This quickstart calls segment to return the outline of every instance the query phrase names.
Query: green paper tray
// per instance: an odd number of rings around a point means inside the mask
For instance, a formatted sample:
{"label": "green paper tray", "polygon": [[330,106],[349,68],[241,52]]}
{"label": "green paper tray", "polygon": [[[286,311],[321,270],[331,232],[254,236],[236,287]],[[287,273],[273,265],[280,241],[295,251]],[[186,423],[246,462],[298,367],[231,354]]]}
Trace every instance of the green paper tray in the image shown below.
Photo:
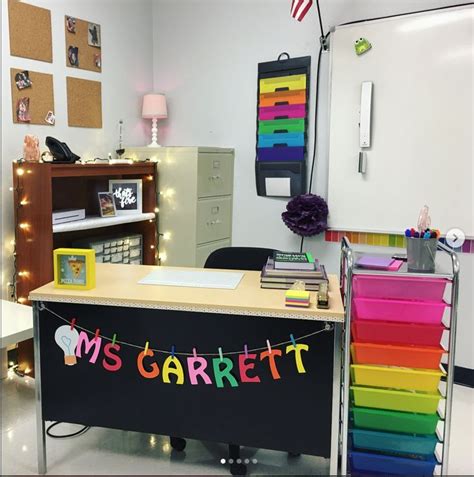
{"label": "green paper tray", "polygon": [[258,126],[258,134],[273,134],[277,131],[281,132],[296,133],[305,132],[305,119],[303,118],[301,119],[284,119],[263,121],[259,121]]}
{"label": "green paper tray", "polygon": [[358,407],[353,407],[352,410],[354,421],[354,425],[358,428],[370,429],[383,431],[404,433],[411,434],[434,434],[439,420],[438,414],[421,414],[373,409]]}

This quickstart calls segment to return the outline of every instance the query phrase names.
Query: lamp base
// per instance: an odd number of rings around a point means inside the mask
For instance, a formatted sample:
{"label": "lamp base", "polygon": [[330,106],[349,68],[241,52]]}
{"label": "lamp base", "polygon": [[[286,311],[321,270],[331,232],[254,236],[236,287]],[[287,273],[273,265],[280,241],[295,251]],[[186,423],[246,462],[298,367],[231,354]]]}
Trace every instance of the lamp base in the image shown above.
{"label": "lamp base", "polygon": [[151,128],[152,136],[152,142],[147,146],[150,147],[160,147],[162,146],[158,144],[157,139],[158,128],[157,127],[157,118],[152,118],[152,130]]}

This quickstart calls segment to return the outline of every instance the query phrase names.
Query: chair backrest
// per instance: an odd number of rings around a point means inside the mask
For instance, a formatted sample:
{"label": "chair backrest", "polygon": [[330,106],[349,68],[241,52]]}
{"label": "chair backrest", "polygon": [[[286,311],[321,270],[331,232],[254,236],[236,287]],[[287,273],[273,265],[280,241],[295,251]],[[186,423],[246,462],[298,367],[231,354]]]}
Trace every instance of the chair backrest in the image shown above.
{"label": "chair backrest", "polygon": [[204,268],[229,269],[251,270],[260,271],[267,261],[268,257],[273,255],[274,249],[247,247],[226,247],[224,248],[218,249],[210,254],[205,263]]}

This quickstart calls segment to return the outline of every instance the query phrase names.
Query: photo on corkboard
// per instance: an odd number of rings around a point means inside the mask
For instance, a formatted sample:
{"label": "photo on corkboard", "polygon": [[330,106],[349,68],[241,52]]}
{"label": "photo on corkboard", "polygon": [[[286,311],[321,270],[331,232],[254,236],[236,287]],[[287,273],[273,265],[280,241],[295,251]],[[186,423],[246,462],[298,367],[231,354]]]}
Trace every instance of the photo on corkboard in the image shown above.
{"label": "photo on corkboard", "polygon": [[101,73],[102,65],[101,49],[102,41],[102,34],[101,25],[93,22],[66,15],[65,20],[66,63],[67,67],[82,69]]}

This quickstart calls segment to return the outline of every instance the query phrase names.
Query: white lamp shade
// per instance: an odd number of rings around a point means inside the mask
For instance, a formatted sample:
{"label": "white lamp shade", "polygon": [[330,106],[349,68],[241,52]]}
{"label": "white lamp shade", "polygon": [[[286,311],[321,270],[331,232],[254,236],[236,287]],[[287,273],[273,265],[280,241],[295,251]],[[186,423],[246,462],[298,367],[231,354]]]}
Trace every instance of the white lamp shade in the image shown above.
{"label": "white lamp shade", "polygon": [[151,119],[155,118],[160,119],[167,118],[167,110],[166,99],[165,95],[161,94],[146,94],[143,98],[142,117],[144,118]]}

